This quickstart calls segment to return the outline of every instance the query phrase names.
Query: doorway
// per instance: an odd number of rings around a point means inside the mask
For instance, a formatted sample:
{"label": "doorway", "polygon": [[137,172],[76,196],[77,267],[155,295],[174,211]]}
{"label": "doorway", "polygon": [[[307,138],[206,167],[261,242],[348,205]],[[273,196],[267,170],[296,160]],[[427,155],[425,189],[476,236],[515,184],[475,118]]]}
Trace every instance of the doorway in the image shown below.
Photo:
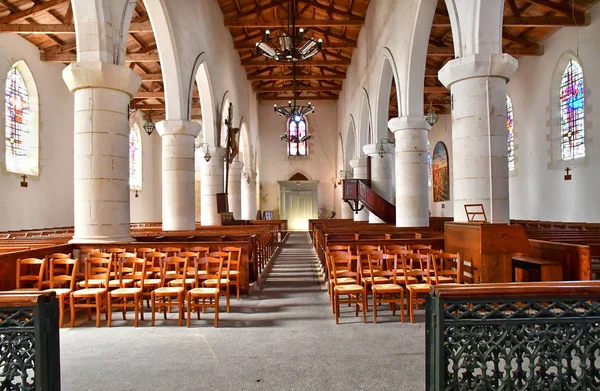
{"label": "doorway", "polygon": [[305,180],[301,181],[279,181],[280,193],[280,212],[281,218],[287,220],[288,230],[299,231],[308,231],[308,220],[318,218],[318,185],[319,181],[310,181]]}

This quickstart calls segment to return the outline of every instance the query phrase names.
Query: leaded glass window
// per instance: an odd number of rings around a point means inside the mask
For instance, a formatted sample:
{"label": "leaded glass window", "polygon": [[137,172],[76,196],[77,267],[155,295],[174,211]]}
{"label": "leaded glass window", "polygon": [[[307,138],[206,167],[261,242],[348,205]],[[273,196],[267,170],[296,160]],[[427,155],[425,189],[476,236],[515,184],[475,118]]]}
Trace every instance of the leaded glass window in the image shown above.
{"label": "leaded glass window", "polygon": [[513,110],[512,101],[510,97],[506,94],[506,103],[507,111],[506,122],[507,132],[508,164],[509,171],[515,170],[514,137],[514,125]]}
{"label": "leaded glass window", "polygon": [[22,61],[11,68],[7,74],[5,90],[5,153],[6,169],[10,172],[28,175],[38,175],[38,128],[35,123],[37,116],[32,116],[32,110],[31,99],[28,87],[21,73],[17,67]]}
{"label": "leaded glass window", "polygon": [[571,59],[568,63],[562,77],[560,91],[560,107],[561,129],[561,155],[563,160],[568,160],[583,157],[585,156],[584,114],[584,88],[582,68],[577,61]]}
{"label": "leaded glass window", "polygon": [[130,188],[134,190],[142,190],[142,148],[141,135],[138,125],[134,124],[130,131],[129,140],[129,160]]}
{"label": "leaded glass window", "polygon": [[304,117],[299,115],[295,115],[289,120],[288,127],[288,139],[290,140],[288,144],[288,156],[306,156],[308,147],[308,140],[301,141],[307,134],[307,126]]}
{"label": "leaded glass window", "polygon": [[431,187],[432,185],[432,176],[431,157],[431,153],[430,142],[431,141],[427,140],[427,153],[428,173],[428,186]]}

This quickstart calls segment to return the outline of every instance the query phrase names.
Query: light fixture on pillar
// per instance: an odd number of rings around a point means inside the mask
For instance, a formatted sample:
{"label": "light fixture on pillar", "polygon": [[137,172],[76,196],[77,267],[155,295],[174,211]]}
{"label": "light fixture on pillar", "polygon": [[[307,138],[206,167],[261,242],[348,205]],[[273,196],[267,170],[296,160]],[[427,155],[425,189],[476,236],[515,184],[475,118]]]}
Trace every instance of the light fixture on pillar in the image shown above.
{"label": "light fixture on pillar", "polygon": [[430,105],[427,114],[425,118],[428,123],[432,126],[436,124],[438,121],[438,117],[434,110],[433,103],[432,99],[430,97],[429,102],[430,100]]}
{"label": "light fixture on pillar", "polygon": [[288,20],[287,30],[276,37],[272,37],[269,30],[265,30],[265,40],[256,43],[256,52],[270,59],[280,62],[296,62],[310,59],[322,50],[322,39],[315,40],[314,38],[309,38],[305,37],[305,30],[301,27],[296,34],[296,0],[288,0],[288,6],[287,10]]}
{"label": "light fixture on pillar", "polygon": [[387,153],[384,148],[383,145],[384,143],[393,145],[395,144],[395,140],[390,140],[386,138],[382,138],[380,141],[380,148],[378,151],[378,156],[379,154],[380,158],[384,158],[385,154]]}
{"label": "light fixture on pillar", "polygon": [[204,147],[204,152],[205,152],[204,156],[204,160],[207,162],[209,162],[210,161],[212,157],[209,150],[209,144],[207,143],[197,143],[196,148]]}
{"label": "light fixture on pillar", "polygon": [[155,125],[152,119],[152,110],[150,109],[147,120],[146,121],[143,126],[144,129],[148,135],[151,135],[155,129]]}
{"label": "light fixture on pillar", "polygon": [[251,183],[250,174],[247,174],[246,179],[246,183],[249,185]]}
{"label": "light fixture on pillar", "polygon": [[138,108],[132,108],[130,103],[129,105],[128,103],[128,119],[130,119],[136,115],[139,110]]}

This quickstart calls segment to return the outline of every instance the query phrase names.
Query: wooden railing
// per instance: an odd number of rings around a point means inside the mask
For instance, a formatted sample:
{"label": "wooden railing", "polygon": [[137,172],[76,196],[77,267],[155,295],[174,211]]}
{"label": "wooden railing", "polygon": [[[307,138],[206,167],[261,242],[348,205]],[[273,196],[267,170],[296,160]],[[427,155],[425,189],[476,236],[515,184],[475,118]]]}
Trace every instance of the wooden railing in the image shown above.
{"label": "wooden railing", "polygon": [[427,301],[426,330],[427,390],[595,390],[600,389],[600,348],[598,335],[600,335],[600,282],[581,281],[577,282],[486,284],[447,286],[442,285],[434,287]]}
{"label": "wooden railing", "polygon": [[0,385],[3,390],[60,390],[60,354],[59,349],[58,304],[54,293],[48,294],[16,294],[8,292],[0,294],[0,358]]}
{"label": "wooden railing", "polygon": [[354,210],[362,205],[370,212],[389,224],[395,224],[396,213],[395,210],[395,206],[383,198],[370,187],[370,180],[354,179],[349,180],[344,180],[343,189],[343,200],[349,203]]}

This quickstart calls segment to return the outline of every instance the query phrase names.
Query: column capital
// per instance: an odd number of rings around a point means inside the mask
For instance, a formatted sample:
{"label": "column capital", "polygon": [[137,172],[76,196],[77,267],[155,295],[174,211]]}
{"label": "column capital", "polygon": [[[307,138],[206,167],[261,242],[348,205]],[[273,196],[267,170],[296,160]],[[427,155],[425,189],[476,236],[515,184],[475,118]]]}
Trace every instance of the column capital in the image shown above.
{"label": "column capital", "polygon": [[364,158],[359,158],[361,159],[356,159],[349,161],[350,165],[353,169],[359,167],[366,167],[367,163],[366,159]]}
{"label": "column capital", "polygon": [[244,166],[244,163],[241,161],[235,161],[230,164],[230,170],[242,170]]}
{"label": "column capital", "polygon": [[209,147],[208,149],[213,157],[224,158],[226,154],[226,148],[220,147]]}
{"label": "column capital", "polygon": [[394,144],[388,143],[376,143],[374,144],[368,144],[364,146],[363,145],[363,150],[365,154],[365,155],[370,156],[377,155],[378,157],[378,153],[382,147],[384,151],[387,154],[393,154],[394,150]]}
{"label": "column capital", "polygon": [[125,66],[112,64],[98,61],[99,62],[77,62],[71,64],[63,70],[62,75],[67,86],[72,93],[80,89],[97,88],[101,88],[115,90],[123,92],[133,97],[141,84],[141,78],[136,72]]}
{"label": "column capital", "polygon": [[196,138],[199,134],[201,130],[201,126],[197,122],[193,121],[173,120],[164,120],[156,123],[156,128],[158,132],[161,137],[169,135],[175,135],[190,136]]}
{"label": "column capital", "polygon": [[393,118],[388,121],[388,126],[391,131],[395,132],[403,130],[420,130],[424,129],[429,131],[431,129],[431,125],[427,122],[423,116],[415,115],[417,116],[409,116],[397,117]]}
{"label": "column capital", "polygon": [[492,77],[503,78],[508,82],[513,73],[518,69],[518,62],[515,58],[508,54],[473,54],[468,56],[462,57],[449,61],[438,73],[438,77],[440,81],[445,86],[450,89],[453,84],[459,81],[479,77]]}

